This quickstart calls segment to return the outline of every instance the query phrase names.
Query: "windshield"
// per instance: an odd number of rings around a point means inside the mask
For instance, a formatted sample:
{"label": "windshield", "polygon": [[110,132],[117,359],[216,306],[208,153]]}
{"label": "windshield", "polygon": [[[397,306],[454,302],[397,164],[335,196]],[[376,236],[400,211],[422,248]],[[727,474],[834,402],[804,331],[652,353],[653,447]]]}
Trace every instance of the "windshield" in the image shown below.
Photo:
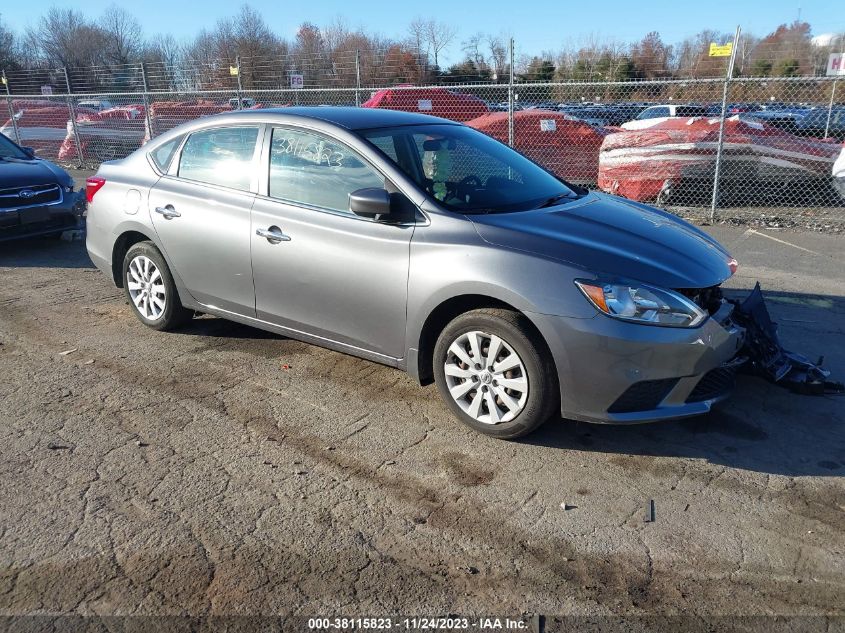
{"label": "windshield", "polygon": [[0,159],[13,158],[27,160],[31,158],[28,155],[8,139],[0,132]]}
{"label": "windshield", "polygon": [[486,213],[525,210],[539,207],[567,198],[577,198],[578,194],[551,174],[500,142],[466,126],[434,124],[362,131],[360,134],[392,160],[423,189],[445,206],[460,213]]}

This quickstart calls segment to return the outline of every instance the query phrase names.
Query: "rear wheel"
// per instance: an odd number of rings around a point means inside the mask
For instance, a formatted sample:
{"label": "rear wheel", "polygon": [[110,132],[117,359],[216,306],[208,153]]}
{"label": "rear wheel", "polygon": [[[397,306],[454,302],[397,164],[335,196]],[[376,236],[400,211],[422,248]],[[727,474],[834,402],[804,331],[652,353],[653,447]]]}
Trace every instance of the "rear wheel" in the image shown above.
{"label": "rear wheel", "polygon": [[192,318],[193,312],[184,308],[181,303],[172,276],[160,251],[150,241],[135,243],[126,253],[123,264],[123,283],[125,294],[137,318],[147,326],[157,330],[169,330],[174,329],[187,322]]}
{"label": "rear wheel", "polygon": [[458,316],[444,328],[435,346],[433,362],[436,383],[443,399],[458,418],[472,428],[487,435],[503,439],[512,439],[525,435],[540,426],[558,410],[559,397],[554,366],[544,342],[524,316],[512,311],[496,309],[478,309]]}

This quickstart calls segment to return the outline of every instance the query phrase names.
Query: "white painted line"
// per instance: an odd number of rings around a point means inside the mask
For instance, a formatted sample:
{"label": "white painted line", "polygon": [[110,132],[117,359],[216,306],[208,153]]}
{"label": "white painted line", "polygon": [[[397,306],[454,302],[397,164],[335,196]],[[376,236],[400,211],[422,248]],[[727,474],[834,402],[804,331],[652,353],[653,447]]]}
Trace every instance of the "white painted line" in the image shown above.
{"label": "white painted line", "polygon": [[759,231],[753,229],[749,229],[746,233],[749,233],[761,236],[776,242],[813,254],[824,257],[825,255],[821,253],[814,251],[775,237]]}

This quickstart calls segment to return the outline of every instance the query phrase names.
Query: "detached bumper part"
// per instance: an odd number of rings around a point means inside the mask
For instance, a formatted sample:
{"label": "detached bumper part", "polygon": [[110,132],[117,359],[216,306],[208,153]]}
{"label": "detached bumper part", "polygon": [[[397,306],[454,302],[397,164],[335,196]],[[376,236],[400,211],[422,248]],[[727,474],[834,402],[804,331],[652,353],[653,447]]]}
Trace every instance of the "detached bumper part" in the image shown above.
{"label": "detached bumper part", "polygon": [[733,301],[736,308],[732,317],[735,322],[746,330],[746,337],[743,352],[749,359],[744,371],[763,377],[773,383],[797,393],[809,395],[820,395],[845,392],[843,383],[828,380],[830,372],[822,367],[823,357],[814,363],[802,355],[785,350],[778,339],[776,324],[771,320],[758,282],[749,296],[742,301]]}

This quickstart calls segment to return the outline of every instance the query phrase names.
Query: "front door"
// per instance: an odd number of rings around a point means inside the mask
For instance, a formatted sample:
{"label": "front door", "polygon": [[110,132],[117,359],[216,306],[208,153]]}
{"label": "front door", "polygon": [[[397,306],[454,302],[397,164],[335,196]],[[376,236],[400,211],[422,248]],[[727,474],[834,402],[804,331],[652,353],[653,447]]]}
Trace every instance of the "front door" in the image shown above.
{"label": "front door", "polygon": [[387,224],[356,216],[348,211],[348,194],[358,189],[385,186],[385,179],[378,171],[352,150],[328,137],[314,132],[279,127],[271,129],[268,196],[257,196],[252,213],[252,256],[258,318],[313,335],[393,358],[404,357],[409,248],[414,225]]}
{"label": "front door", "polygon": [[258,153],[257,149],[260,125],[212,128],[193,132],[185,143],[175,173],[162,177],[150,191],[149,206],[154,226],[170,262],[192,296],[200,303],[249,316],[255,316],[250,251],[250,213],[255,197]]}

